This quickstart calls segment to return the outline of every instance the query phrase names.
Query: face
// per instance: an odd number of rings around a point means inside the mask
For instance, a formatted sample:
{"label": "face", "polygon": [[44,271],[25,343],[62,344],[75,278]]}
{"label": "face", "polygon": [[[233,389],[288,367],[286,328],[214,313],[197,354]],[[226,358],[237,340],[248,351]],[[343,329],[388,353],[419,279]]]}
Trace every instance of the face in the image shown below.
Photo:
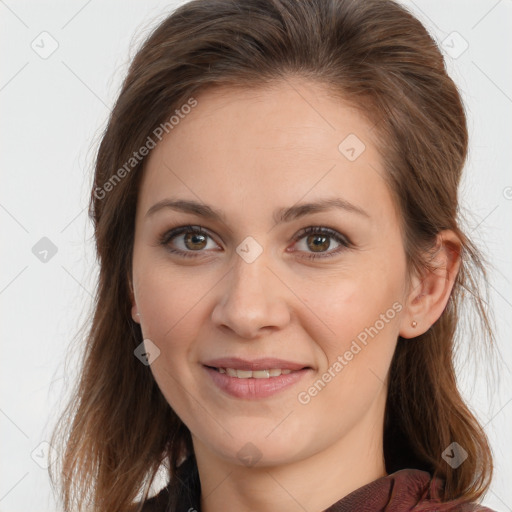
{"label": "face", "polygon": [[213,89],[196,96],[197,104],[149,154],[138,198],[133,259],[133,319],[141,324],[143,336],[161,351],[149,366],[166,399],[192,433],[194,445],[225,461],[243,465],[245,456],[271,464],[283,464],[309,457],[342,444],[350,436],[382,432],[388,370],[400,330],[402,304],[406,296],[406,261],[397,212],[385,181],[382,161],[374,143],[372,127],[355,109],[328,94],[320,85],[296,81],[261,89]]}

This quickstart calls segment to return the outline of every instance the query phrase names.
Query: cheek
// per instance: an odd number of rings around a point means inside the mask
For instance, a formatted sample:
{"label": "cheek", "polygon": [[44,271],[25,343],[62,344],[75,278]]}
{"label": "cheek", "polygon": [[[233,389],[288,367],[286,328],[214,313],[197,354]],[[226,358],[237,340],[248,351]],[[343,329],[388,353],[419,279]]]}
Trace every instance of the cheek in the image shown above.
{"label": "cheek", "polygon": [[[312,416],[322,418],[323,427],[342,434],[370,409],[377,396],[382,393],[398,337],[400,312],[402,308],[398,273],[391,272],[368,271],[363,273],[348,275],[325,288],[323,294],[317,291],[310,296],[311,303],[329,329],[324,326],[319,330],[310,330],[308,334],[316,343],[322,353],[322,364],[314,381],[302,389],[298,400]],[[340,415],[324,413],[326,409],[339,411]]]}
{"label": "cheek", "polygon": [[378,331],[379,339],[388,340],[393,343],[398,335],[399,313],[401,309],[403,272],[400,263],[383,267],[377,263],[369,262],[366,264],[345,270],[341,273],[325,276],[320,279],[310,280],[305,286],[301,295],[313,321],[303,325],[311,338],[320,344],[329,361],[347,350],[353,340],[358,339],[364,344],[364,340],[376,338],[375,327]]}
{"label": "cheek", "polygon": [[196,411],[194,401],[187,400],[188,394],[181,391],[189,388],[193,380],[188,363],[191,358],[192,341],[198,337],[198,330],[204,320],[197,317],[200,311],[200,299],[207,290],[198,288],[199,283],[196,278],[190,279],[186,276],[171,271],[168,263],[153,262],[144,266],[140,265],[137,269],[138,284],[137,291],[137,304],[141,317],[141,326],[143,337],[152,341],[160,350],[159,356],[152,362],[150,369],[159,387],[167,401],[184,421],[190,422],[195,415],[200,413]]}
{"label": "cheek", "polygon": [[158,263],[138,268],[137,306],[141,316],[141,326],[144,338],[148,338],[158,345],[163,355],[172,352],[181,351],[186,348],[187,341],[192,337],[200,325],[199,321],[196,317],[200,309],[200,299],[207,292],[204,282],[201,286],[196,277],[192,278],[170,271],[168,263]]}

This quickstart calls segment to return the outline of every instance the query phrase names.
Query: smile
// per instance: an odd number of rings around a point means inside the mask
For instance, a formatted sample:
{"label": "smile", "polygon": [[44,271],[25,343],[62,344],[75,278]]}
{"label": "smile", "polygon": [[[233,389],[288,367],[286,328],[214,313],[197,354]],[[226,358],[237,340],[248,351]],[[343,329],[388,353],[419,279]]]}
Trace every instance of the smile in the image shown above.
{"label": "smile", "polygon": [[238,399],[251,400],[265,399],[283,392],[287,389],[296,386],[300,380],[313,371],[310,367],[295,370],[275,368],[253,370],[218,367],[214,367],[203,365],[202,367],[209,376],[209,381],[222,393]]}
{"label": "smile", "polygon": [[258,370],[250,371],[252,370],[246,370],[230,368],[213,368],[222,374],[226,374],[231,377],[235,377],[241,379],[248,379],[252,378],[257,379],[266,379],[275,377],[279,377],[281,375],[287,375],[293,371],[289,369],[282,369],[278,368]]}

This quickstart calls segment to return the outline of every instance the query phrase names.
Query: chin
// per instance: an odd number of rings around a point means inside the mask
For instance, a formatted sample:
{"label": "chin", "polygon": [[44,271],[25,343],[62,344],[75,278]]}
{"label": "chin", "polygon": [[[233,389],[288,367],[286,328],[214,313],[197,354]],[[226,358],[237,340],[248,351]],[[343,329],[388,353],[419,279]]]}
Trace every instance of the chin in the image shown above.
{"label": "chin", "polygon": [[248,467],[267,467],[284,465],[298,461],[309,455],[307,451],[315,451],[311,444],[305,445],[296,441],[302,439],[283,430],[282,435],[278,435],[270,428],[253,435],[240,435],[241,429],[232,437],[226,434],[220,439],[209,438],[205,444],[209,450],[230,464]]}

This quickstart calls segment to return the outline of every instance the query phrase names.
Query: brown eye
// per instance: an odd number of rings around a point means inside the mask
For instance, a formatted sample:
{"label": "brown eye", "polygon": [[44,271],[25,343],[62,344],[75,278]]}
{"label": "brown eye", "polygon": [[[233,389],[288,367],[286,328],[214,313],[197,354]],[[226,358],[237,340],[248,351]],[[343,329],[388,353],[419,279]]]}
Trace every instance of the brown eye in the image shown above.
{"label": "brown eye", "polygon": [[330,244],[330,240],[328,236],[322,235],[308,235],[306,243],[314,252],[321,252],[329,249]]}
{"label": "brown eye", "polygon": [[198,250],[202,249],[206,246],[207,242],[207,236],[201,233],[189,232],[184,236],[184,243],[187,248],[191,250]]}
{"label": "brown eye", "polygon": [[[214,249],[219,247],[214,243],[212,237],[198,226],[183,226],[169,231],[163,234],[160,238],[160,244],[166,247],[169,252],[182,256],[189,257],[200,256],[203,252],[207,252],[202,249]],[[209,239],[212,240],[213,247],[208,247]]]}
{"label": "brown eye", "polygon": [[[334,256],[352,246],[351,242],[343,235],[332,229],[323,227],[309,227],[302,231],[294,238],[297,243],[298,250],[308,253],[305,257],[312,259]],[[332,250],[333,240],[336,245]]]}

